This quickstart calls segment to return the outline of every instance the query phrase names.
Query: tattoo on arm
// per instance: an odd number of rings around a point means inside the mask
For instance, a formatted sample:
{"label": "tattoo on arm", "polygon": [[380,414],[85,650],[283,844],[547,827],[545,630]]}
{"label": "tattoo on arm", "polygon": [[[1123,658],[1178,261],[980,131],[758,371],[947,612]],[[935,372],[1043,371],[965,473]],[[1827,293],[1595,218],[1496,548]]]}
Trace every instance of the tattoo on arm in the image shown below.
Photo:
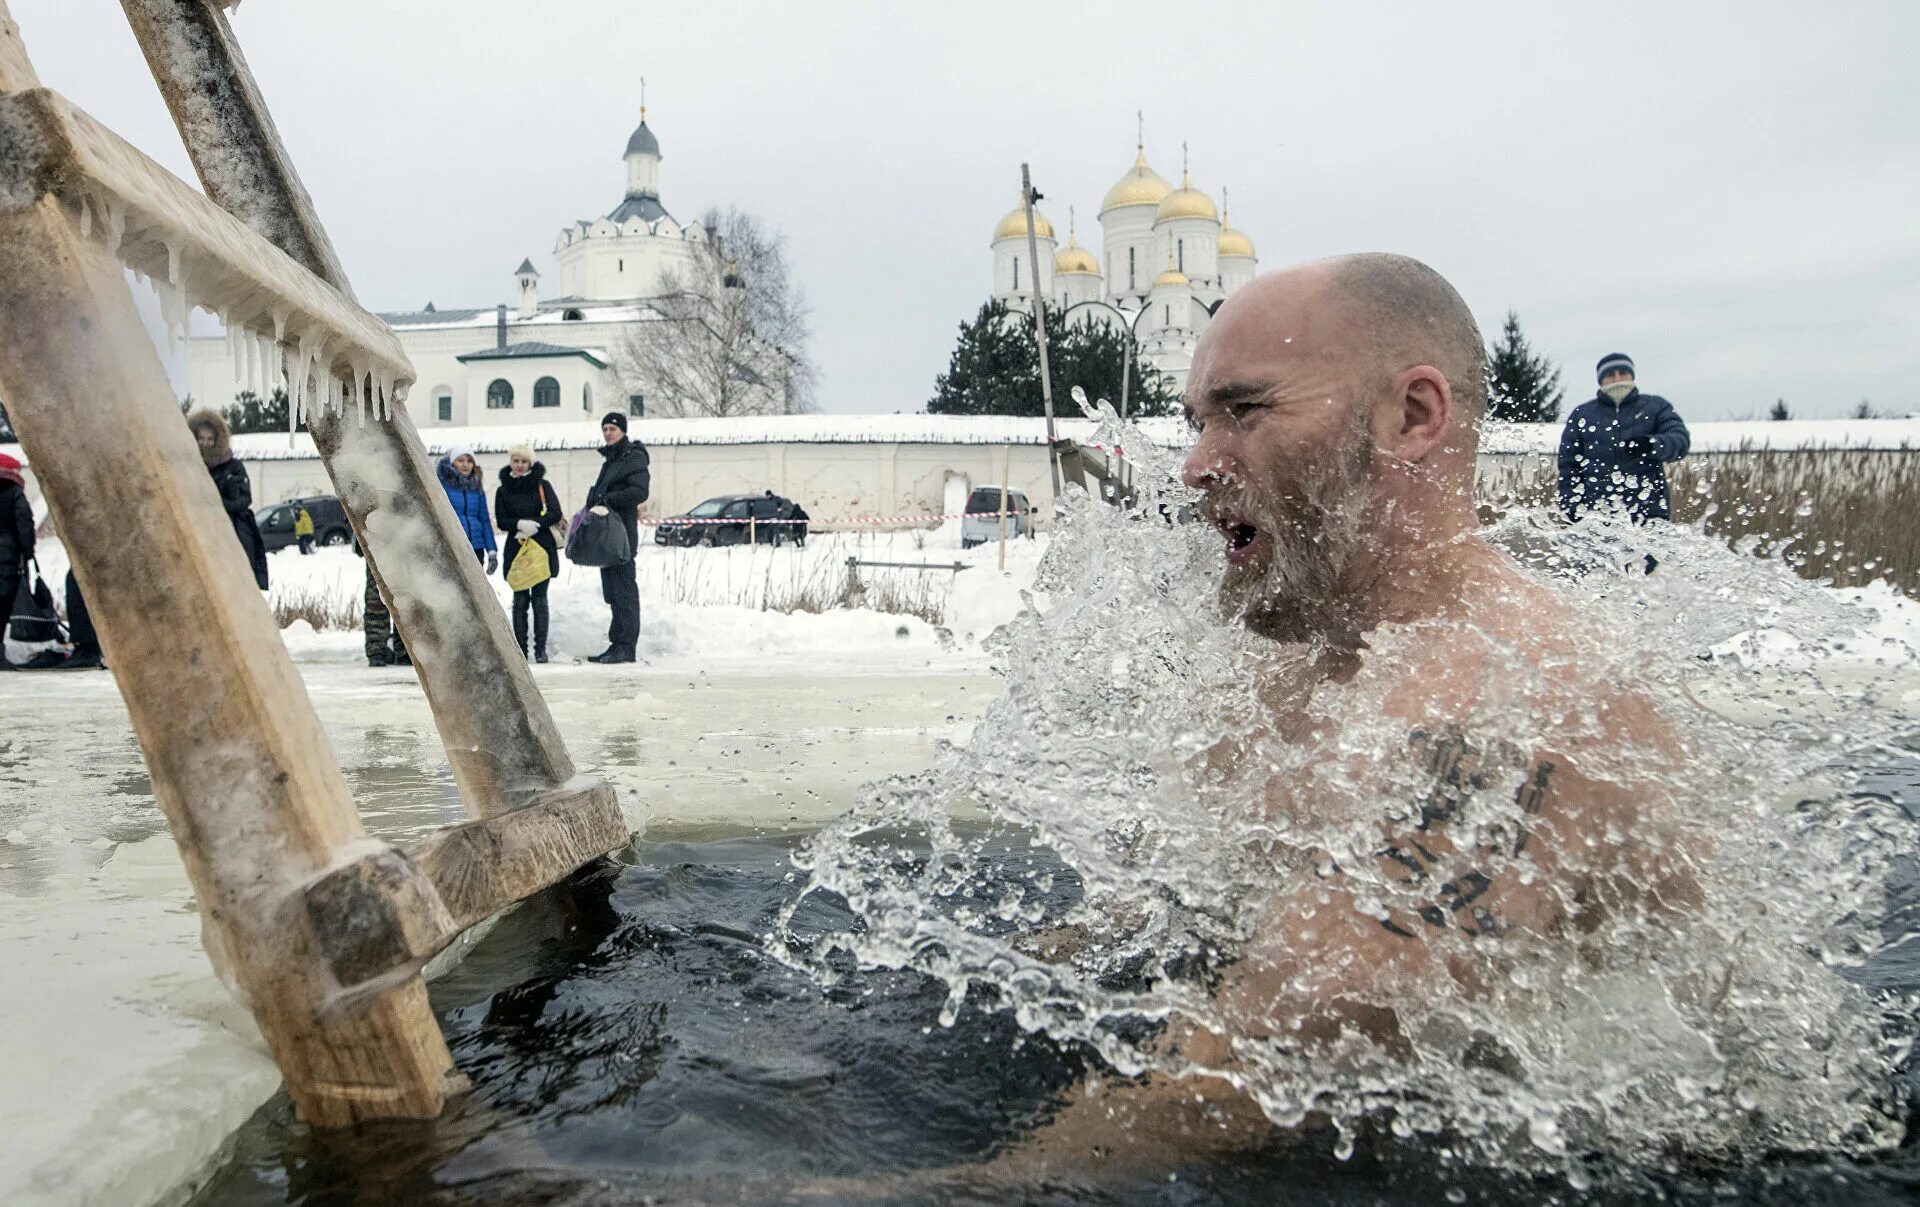
{"label": "tattoo on arm", "polygon": [[[1431,784],[1416,802],[1415,831],[1422,834],[1459,815],[1464,806],[1495,778],[1500,764],[1512,765],[1525,757],[1503,743],[1490,758],[1475,748],[1457,726],[1438,733],[1416,730],[1411,739],[1422,769],[1432,777]],[[1422,922],[1436,929],[1446,929],[1450,923],[1471,936],[1498,934],[1503,927],[1498,918],[1478,903],[1494,885],[1491,878],[1476,868],[1439,884],[1432,903],[1417,909]],[[1417,837],[1382,850],[1381,855],[1406,870],[1415,884],[1431,880],[1442,861]],[[1554,764],[1543,759],[1536,763],[1516,791],[1516,802],[1524,818],[1537,817],[1544,805]],[[1380,924],[1391,933],[1412,939],[1417,934],[1388,917]],[[1525,851],[1530,828],[1522,822],[1514,841],[1513,854]]]}

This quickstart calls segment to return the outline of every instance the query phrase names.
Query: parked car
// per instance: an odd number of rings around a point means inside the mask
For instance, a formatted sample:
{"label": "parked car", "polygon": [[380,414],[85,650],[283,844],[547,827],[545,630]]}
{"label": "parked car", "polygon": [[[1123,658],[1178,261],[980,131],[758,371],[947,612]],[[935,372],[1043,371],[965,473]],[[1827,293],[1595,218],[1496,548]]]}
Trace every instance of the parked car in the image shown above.
{"label": "parked car", "polygon": [[[965,506],[961,532],[961,548],[968,548],[999,539],[1002,502],[1002,488],[997,486],[981,486],[972,491]],[[1033,511],[1025,495],[1018,491],[1008,491],[1007,496],[1006,536],[1033,536]]]}
{"label": "parked car", "polygon": [[340,501],[335,496],[310,496],[285,500],[259,510],[256,514],[266,551],[270,553],[295,544],[294,525],[298,511],[304,507],[313,518],[316,543],[321,546],[345,545],[353,541],[352,531]]}
{"label": "parked car", "polygon": [[667,518],[655,527],[655,544],[681,546],[718,546],[754,543],[777,545],[804,543],[805,524],[774,522],[793,519],[799,512],[797,505],[784,497],[765,492],[759,494],[728,495],[707,499],[684,514]]}

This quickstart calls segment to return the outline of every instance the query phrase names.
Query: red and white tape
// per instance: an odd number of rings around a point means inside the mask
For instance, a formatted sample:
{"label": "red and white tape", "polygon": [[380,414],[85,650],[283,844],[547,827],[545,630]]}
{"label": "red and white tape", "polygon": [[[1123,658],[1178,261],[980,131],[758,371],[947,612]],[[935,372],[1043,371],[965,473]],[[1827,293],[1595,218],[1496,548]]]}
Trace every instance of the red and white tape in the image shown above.
{"label": "red and white tape", "polygon": [[[711,517],[695,518],[639,519],[639,526],[670,526],[715,525],[722,524],[743,526],[800,525],[847,527],[881,524],[924,523],[960,518],[997,520],[1002,513],[998,511],[959,513],[933,513],[906,515],[863,515],[800,519],[759,519]],[[1038,511],[1030,508],[1026,512],[1011,510],[1005,513],[1009,521]]]}

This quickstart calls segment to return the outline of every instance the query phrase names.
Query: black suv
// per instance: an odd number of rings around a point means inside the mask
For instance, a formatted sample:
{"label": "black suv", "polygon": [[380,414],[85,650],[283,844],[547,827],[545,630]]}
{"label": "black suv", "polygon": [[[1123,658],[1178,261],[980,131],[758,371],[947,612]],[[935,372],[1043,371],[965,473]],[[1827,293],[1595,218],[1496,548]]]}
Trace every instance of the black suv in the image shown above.
{"label": "black suv", "polygon": [[341,503],[335,496],[311,496],[285,500],[259,510],[256,514],[265,549],[270,553],[297,543],[294,526],[298,511],[304,507],[313,519],[316,543],[321,546],[345,545],[352,541],[352,532]]}
{"label": "black suv", "polygon": [[752,543],[778,545],[804,542],[807,529],[807,515],[791,500],[769,493],[719,496],[704,501],[685,514],[667,518],[655,527],[655,544],[681,546],[719,546]]}

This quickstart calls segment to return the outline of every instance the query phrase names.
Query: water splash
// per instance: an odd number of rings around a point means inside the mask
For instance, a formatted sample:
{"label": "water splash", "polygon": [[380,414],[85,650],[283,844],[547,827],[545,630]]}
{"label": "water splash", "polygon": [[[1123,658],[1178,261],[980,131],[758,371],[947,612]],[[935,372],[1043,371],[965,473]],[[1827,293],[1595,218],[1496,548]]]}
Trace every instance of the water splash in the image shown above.
{"label": "water splash", "polygon": [[[1482,534],[1565,600],[1571,619],[1543,654],[1504,642],[1498,626],[1464,618],[1484,647],[1482,685],[1462,712],[1419,727],[1395,718],[1395,689],[1433,671],[1437,621],[1382,626],[1368,635],[1364,675],[1320,683],[1315,650],[1256,639],[1212,605],[1223,559],[1215,531],[1178,520],[1177,453],[1157,449],[1103,406],[1096,443],[1127,448],[1142,496],[1126,511],[1071,495],[1027,610],[993,640],[1005,691],[968,743],[922,775],[883,782],[796,856],[809,890],[845,899],[856,924],[806,945],[776,936],[775,949],[829,983],[853,964],[919,970],[948,984],[943,1026],[968,1007],[1009,1012],[1024,1029],[1088,1045],[1120,1073],[1229,1081],[1280,1125],[1330,1119],[1344,1149],[1364,1127],[1448,1138],[1440,1151],[1465,1159],[1557,1168],[1584,1185],[1592,1153],[1659,1164],[1678,1153],[1871,1152],[1903,1137],[1895,1074],[1913,1038],[1913,1001],[1862,985],[1857,969],[1907,936],[1883,931],[1887,876],[1916,837],[1907,816],[1861,788],[1856,768],[1900,752],[1910,729],[1896,695],[1915,686],[1913,654],[1848,663],[1873,615],[1787,570],[1677,526],[1652,529],[1518,513]],[[1380,923],[1418,918],[1476,872],[1520,888],[1555,924],[1422,927],[1403,940]],[[1542,751],[1567,753],[1610,805],[1555,830],[1527,812],[1527,788]],[[1398,875],[1380,852],[1416,830],[1443,788],[1453,851],[1427,852],[1427,876]],[[1752,656],[1757,632],[1792,633],[1794,658]],[[1450,723],[1473,737],[1465,760],[1433,756]],[[1622,743],[1612,718],[1630,709],[1645,740]],[[972,806],[991,819],[983,830],[950,820]],[[1030,858],[1004,858],[1009,835],[1031,843]]]}

